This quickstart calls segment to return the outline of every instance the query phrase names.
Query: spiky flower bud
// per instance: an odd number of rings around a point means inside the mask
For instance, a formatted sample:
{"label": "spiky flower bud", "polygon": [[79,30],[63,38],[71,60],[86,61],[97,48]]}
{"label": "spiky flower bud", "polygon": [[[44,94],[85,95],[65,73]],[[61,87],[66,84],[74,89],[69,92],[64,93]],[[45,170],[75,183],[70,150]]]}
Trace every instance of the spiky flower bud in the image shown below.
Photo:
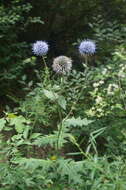
{"label": "spiky flower bud", "polygon": [[44,41],[37,41],[33,44],[32,49],[33,53],[38,56],[43,56],[47,54],[49,48],[47,43]]}
{"label": "spiky flower bud", "polygon": [[94,42],[90,40],[85,40],[81,42],[79,46],[79,51],[81,55],[90,55],[94,54],[96,50],[96,46]]}
{"label": "spiky flower bud", "polygon": [[72,62],[71,58],[64,56],[61,56],[57,57],[54,59],[53,64],[52,66],[54,71],[59,74],[63,74],[64,75],[70,72],[72,67]]}

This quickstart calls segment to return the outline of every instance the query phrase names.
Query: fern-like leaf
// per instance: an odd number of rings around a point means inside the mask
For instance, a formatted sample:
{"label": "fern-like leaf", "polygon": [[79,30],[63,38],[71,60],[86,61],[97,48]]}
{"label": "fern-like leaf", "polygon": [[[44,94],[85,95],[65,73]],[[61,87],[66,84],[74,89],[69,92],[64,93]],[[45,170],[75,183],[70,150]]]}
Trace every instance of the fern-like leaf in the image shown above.
{"label": "fern-like leaf", "polygon": [[69,126],[67,127],[71,126],[76,127],[76,126],[83,127],[81,126],[86,126],[93,122],[93,120],[88,120],[87,118],[81,119],[80,117],[76,118],[73,117],[68,119],[65,121],[66,126]]}
{"label": "fern-like leaf", "polygon": [[14,160],[13,163],[16,164],[17,164],[24,169],[30,171],[32,173],[35,169],[39,168],[43,168],[41,169],[46,170],[52,165],[52,161],[50,160],[39,159],[31,158],[19,158],[21,159]]}
{"label": "fern-like leaf", "polygon": [[81,178],[83,170],[83,161],[76,162],[70,159],[59,159],[57,162],[59,166],[57,169],[58,173],[60,173],[61,177],[65,177],[66,175],[68,178],[68,182],[71,183],[77,184],[82,183],[82,178]]}

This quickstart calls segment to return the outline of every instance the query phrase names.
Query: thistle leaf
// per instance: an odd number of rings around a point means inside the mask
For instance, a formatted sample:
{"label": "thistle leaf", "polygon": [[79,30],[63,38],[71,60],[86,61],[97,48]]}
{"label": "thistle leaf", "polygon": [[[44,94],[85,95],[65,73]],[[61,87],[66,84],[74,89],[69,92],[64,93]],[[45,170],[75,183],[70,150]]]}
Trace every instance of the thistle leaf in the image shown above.
{"label": "thistle leaf", "polygon": [[65,110],[66,110],[66,101],[64,96],[59,96],[58,101],[58,103],[61,107],[62,108]]}
{"label": "thistle leaf", "polygon": [[76,118],[72,117],[72,118],[66,120],[65,122],[66,126],[70,127],[68,126],[75,126],[73,127],[80,126],[78,127],[86,126],[93,122],[93,120],[88,120],[87,118],[81,119],[80,117]]}
{"label": "thistle leaf", "polygon": [[44,89],[43,91],[45,96],[49,99],[53,101],[55,101],[58,97],[59,96],[55,93],[51,91]]}

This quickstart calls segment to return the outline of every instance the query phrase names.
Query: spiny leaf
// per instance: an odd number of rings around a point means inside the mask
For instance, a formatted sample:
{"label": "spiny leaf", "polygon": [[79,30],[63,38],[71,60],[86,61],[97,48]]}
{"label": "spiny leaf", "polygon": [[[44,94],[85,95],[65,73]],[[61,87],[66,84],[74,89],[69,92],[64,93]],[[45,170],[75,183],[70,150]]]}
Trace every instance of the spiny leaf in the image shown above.
{"label": "spiny leaf", "polygon": [[53,147],[56,147],[57,145],[58,142],[58,146],[59,148],[63,147],[63,145],[67,142],[66,138],[69,137],[68,129],[69,130],[64,124],[61,129],[61,125],[58,126],[58,131],[54,131],[54,134],[47,135],[39,137],[33,142],[34,145],[41,146],[46,145],[44,146],[49,145]]}
{"label": "spiny leaf", "polygon": [[19,164],[19,166],[23,167],[25,169],[32,171],[32,172],[36,169],[40,167],[44,168],[42,169],[47,169],[52,165],[52,161],[50,160],[39,159],[31,158],[21,158],[14,160],[13,163],[18,164]]}
{"label": "spiny leaf", "polygon": [[70,159],[61,159],[56,162],[60,165],[59,166],[58,169],[57,169],[60,174],[62,177],[67,176],[68,176],[68,179],[69,183],[73,183],[77,184],[78,183],[82,183],[81,175],[82,177],[81,173],[83,170],[83,166],[84,162],[82,161],[76,162]]}
{"label": "spiny leaf", "polygon": [[94,121],[90,120],[86,119],[87,118],[81,119],[80,117],[76,118],[72,117],[72,118],[66,120],[65,122],[66,126],[70,127],[68,126],[75,126],[73,127],[80,126],[78,127],[86,126],[93,122]]}
{"label": "spiny leaf", "polygon": [[51,135],[47,135],[39,137],[32,143],[35,145],[40,146],[44,145],[48,145],[48,144],[53,147],[57,141],[57,136],[54,134],[49,134]]}
{"label": "spiny leaf", "polygon": [[53,101],[55,101],[58,97],[59,96],[55,93],[51,91],[44,89],[43,91],[45,96],[49,99]]}
{"label": "spiny leaf", "polygon": [[40,135],[41,137],[41,133],[32,133],[32,136],[31,134],[30,139],[35,139],[39,137]]}
{"label": "spiny leaf", "polygon": [[10,125],[14,125],[15,126],[15,130],[19,133],[22,133],[24,131],[25,125],[24,123],[28,121],[22,116],[18,116],[15,118],[10,119]]}
{"label": "spiny leaf", "polygon": [[58,101],[58,103],[61,107],[62,108],[65,110],[66,110],[66,101],[64,96],[59,96]]}

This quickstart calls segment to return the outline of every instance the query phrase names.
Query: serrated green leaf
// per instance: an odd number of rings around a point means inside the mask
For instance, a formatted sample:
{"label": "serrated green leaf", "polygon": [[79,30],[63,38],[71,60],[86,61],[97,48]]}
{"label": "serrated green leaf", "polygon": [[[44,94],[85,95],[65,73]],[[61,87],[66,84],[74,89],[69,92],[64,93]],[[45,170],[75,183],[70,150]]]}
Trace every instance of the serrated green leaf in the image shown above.
{"label": "serrated green leaf", "polygon": [[53,101],[55,101],[58,97],[59,96],[55,93],[51,91],[44,89],[43,91],[45,96],[49,99]]}
{"label": "serrated green leaf", "polygon": [[63,177],[64,176],[68,176],[69,183],[73,181],[74,181],[75,185],[77,183],[82,183],[82,181],[80,171],[84,170],[83,169],[83,161],[77,162],[74,161],[70,159],[60,159],[57,161],[59,165],[58,170],[59,173],[60,171],[60,175]]}
{"label": "serrated green leaf", "polygon": [[30,139],[35,139],[41,135],[40,133],[33,133],[30,137]]}
{"label": "serrated green leaf", "polygon": [[66,103],[67,103],[64,96],[59,96],[58,101],[58,103],[61,107],[62,108],[65,110],[66,110]]}
{"label": "serrated green leaf", "polygon": [[74,126],[74,127],[78,126],[83,127],[81,126],[86,126],[93,122],[94,121],[90,120],[86,119],[87,118],[81,119],[80,117],[76,118],[72,117],[72,118],[66,120],[65,123],[67,126]]}
{"label": "serrated green leaf", "polygon": [[20,159],[15,159],[13,162],[13,163],[18,164],[22,167],[28,170],[32,173],[35,169],[40,167],[44,169],[42,170],[46,169],[46,170],[52,165],[52,161],[50,160],[37,159],[33,158],[27,158],[29,159],[25,158],[18,158]]}
{"label": "serrated green leaf", "polygon": [[25,126],[25,128],[23,134],[24,139],[27,139],[29,134],[30,128],[30,126]]}
{"label": "serrated green leaf", "polygon": [[26,120],[23,116],[18,116],[18,117],[11,119],[10,120],[10,125],[14,125],[15,129],[18,133],[22,133],[24,130],[25,126],[24,122],[25,124]]}
{"label": "serrated green leaf", "polygon": [[31,62],[31,58],[28,58],[26,59],[22,62],[27,63]]}

